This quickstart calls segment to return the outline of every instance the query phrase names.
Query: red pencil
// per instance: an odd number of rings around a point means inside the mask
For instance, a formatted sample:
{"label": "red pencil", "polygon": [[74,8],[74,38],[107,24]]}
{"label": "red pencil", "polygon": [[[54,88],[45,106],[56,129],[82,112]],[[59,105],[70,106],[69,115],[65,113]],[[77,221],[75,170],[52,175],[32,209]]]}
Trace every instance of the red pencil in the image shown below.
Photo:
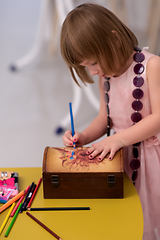
{"label": "red pencil", "polygon": [[62,240],[60,237],[51,230],[45,225],[32,215],[28,212],[25,213],[31,218],[42,227],[52,235],[58,240]]}
{"label": "red pencil", "polygon": [[13,217],[20,204],[27,193],[29,188],[29,186],[28,186],[25,193],[19,200],[12,212],[10,216],[11,217]]}
{"label": "red pencil", "polygon": [[42,180],[42,179],[41,177],[35,189],[29,202],[27,206],[27,208],[31,208],[30,207],[37,192],[39,187]]}

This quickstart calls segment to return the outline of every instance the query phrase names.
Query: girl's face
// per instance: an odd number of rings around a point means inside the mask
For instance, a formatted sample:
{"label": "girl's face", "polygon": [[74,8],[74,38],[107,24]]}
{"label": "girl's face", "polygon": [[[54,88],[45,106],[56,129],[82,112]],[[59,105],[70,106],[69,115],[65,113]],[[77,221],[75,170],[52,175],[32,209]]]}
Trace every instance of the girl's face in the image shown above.
{"label": "girl's face", "polygon": [[86,60],[81,63],[80,64],[81,66],[86,67],[92,76],[97,75],[100,77],[104,77],[105,75],[105,74],[101,69],[98,63],[94,61],[88,60]]}

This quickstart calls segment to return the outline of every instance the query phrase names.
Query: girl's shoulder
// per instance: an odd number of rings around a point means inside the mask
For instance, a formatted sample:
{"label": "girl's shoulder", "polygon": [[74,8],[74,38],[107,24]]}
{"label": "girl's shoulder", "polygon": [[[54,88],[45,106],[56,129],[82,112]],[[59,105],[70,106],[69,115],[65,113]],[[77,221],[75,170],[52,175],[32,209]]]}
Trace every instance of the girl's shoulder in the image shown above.
{"label": "girl's shoulder", "polygon": [[148,81],[151,80],[153,82],[154,81],[158,83],[160,82],[160,57],[156,55],[152,54],[152,56],[148,59],[146,67],[146,76]]}
{"label": "girl's shoulder", "polygon": [[160,62],[160,57],[156,55],[152,54],[151,55],[151,56],[148,60],[147,64],[153,66],[151,65],[159,64]]}
{"label": "girl's shoulder", "polygon": [[148,59],[146,68],[147,72],[157,71],[160,72],[160,57],[156,55],[152,54],[150,58]]}

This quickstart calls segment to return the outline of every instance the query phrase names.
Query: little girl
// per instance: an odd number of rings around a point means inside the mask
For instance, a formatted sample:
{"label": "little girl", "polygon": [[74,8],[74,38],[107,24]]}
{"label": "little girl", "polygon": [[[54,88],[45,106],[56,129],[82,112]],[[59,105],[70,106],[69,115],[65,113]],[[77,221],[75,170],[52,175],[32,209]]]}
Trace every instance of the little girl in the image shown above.
{"label": "little girl", "polygon": [[[74,141],[78,147],[94,141],[107,133],[106,138],[92,145],[87,152],[89,158],[91,159],[98,155],[101,162],[108,153],[108,159],[111,160],[118,149],[123,148],[124,161],[125,171],[133,182],[138,192],[142,205],[144,217],[144,231],[143,240],[151,240],[160,239],[160,186],[159,188],[160,180],[160,58],[152,54],[138,48],[138,42],[135,36],[114,14],[104,7],[94,4],[82,4],[70,12],[67,16],[63,24],[61,34],[61,53],[69,68],[75,82],[79,85],[73,70],[74,70],[83,83],[94,83],[90,75],[98,75],[99,79],[100,103],[99,114],[85,130],[81,132],[76,132],[72,138],[71,131],[67,131],[63,137],[64,146],[72,146]],[[114,134],[110,136],[110,128],[113,128]]]}

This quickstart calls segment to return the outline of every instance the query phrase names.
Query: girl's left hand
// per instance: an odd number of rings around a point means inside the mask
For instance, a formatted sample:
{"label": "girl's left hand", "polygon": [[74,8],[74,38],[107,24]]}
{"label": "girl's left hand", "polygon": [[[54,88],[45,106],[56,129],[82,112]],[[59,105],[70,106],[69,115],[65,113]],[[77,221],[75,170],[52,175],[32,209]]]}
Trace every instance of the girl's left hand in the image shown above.
{"label": "girl's left hand", "polygon": [[112,160],[115,154],[120,148],[124,147],[124,145],[120,140],[116,139],[116,134],[108,137],[107,137],[101,141],[97,143],[93,144],[92,143],[92,147],[88,149],[86,153],[88,154],[90,159],[92,159],[98,155],[100,154],[99,158],[97,159],[100,161],[102,161],[107,154],[109,153],[109,157],[108,155],[109,160]]}

